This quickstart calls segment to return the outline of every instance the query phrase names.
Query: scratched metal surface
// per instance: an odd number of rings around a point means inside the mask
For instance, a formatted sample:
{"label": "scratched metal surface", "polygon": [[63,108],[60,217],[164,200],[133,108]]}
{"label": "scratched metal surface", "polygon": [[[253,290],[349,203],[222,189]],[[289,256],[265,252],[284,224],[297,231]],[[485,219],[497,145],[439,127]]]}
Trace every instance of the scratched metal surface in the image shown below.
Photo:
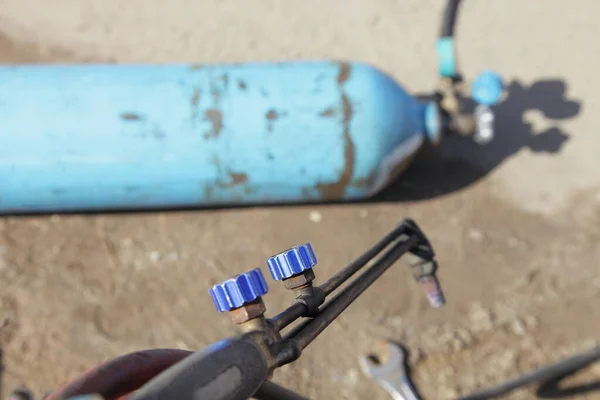
{"label": "scratched metal surface", "polygon": [[167,207],[354,199],[368,196],[380,188],[391,171],[379,168],[385,157],[400,146],[411,147],[401,160],[418,150],[424,135],[423,107],[382,71],[367,65],[326,61],[216,65],[114,65],[5,67],[1,69],[0,110],[0,181],[4,182],[0,211],[52,211],[123,208]]}

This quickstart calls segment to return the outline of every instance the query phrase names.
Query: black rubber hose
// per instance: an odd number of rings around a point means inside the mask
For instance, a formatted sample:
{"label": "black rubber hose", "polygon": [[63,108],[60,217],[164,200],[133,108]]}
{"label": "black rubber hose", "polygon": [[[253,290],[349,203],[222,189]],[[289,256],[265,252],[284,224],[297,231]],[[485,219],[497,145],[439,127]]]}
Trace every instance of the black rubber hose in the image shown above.
{"label": "black rubber hose", "polygon": [[455,27],[458,11],[459,6],[461,2],[460,0],[448,0],[444,13],[442,22],[442,26],[440,34],[440,37],[450,37],[454,36]]}
{"label": "black rubber hose", "polygon": [[459,400],[485,400],[497,398],[515,390],[535,383],[541,383],[551,381],[563,377],[581,369],[594,362],[600,360],[600,345],[590,351],[578,354],[549,366],[544,367],[489,388],[458,399]]}

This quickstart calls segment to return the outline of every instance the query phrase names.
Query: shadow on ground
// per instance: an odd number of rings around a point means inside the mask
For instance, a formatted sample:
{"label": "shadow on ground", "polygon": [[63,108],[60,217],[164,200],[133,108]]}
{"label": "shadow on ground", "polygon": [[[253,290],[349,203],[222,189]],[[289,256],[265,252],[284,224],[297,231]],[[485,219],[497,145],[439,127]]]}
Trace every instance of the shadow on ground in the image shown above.
{"label": "shadow on ground", "polygon": [[575,396],[587,394],[594,392],[600,391],[600,379],[581,384],[565,386],[560,384],[562,381],[579,372],[582,369],[575,369],[575,370],[547,382],[540,386],[536,393],[537,396],[542,399],[562,399],[571,398]]}
{"label": "shadow on ground", "polygon": [[548,121],[553,122],[573,118],[579,114],[581,107],[580,102],[566,97],[567,85],[563,80],[541,80],[528,87],[516,80],[507,85],[507,97],[495,108],[496,116],[496,138],[486,146],[477,145],[470,137],[449,137],[437,148],[426,148],[401,177],[373,200],[377,201],[408,201],[428,199],[462,189],[480,180],[512,156],[524,149],[537,153],[559,153],[565,144],[570,138],[570,134],[553,124],[545,130],[538,133],[532,123],[527,122],[527,113],[537,109]]}
{"label": "shadow on ground", "polygon": [[596,381],[580,385],[563,388],[559,387],[559,381],[554,381],[544,385],[536,393],[539,398],[546,399],[563,399],[571,398],[578,395],[588,394],[594,392],[600,391],[600,380],[596,380]]}

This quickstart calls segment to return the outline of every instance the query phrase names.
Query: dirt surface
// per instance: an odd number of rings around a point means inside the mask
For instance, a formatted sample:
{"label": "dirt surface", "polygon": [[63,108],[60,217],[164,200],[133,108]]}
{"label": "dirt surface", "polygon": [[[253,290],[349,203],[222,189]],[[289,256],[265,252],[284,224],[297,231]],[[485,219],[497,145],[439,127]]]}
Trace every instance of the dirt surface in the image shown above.
{"label": "dirt surface", "polygon": [[[403,178],[373,202],[360,204],[136,214],[13,217],[0,219],[0,345],[4,348],[7,367],[5,390],[24,382],[41,393],[94,364],[132,350],[156,347],[199,349],[236,331],[227,319],[215,312],[206,290],[210,285],[246,269],[264,265],[265,258],[292,245],[310,240],[318,255],[317,279],[325,278],[369,246],[406,216],[415,219],[429,236],[437,252],[448,305],[440,310],[430,310],[422,293],[403,266],[390,270],[307,349],[299,361],[275,373],[275,380],[314,399],[385,399],[390,398],[358,370],[357,357],[383,335],[400,341],[410,349],[415,381],[426,399],[449,399],[598,344],[600,324],[600,177],[594,157],[600,148],[595,110],[600,104],[598,66],[600,53],[591,51],[598,33],[596,1],[581,1],[576,9],[560,0],[467,2],[458,27],[461,57],[466,75],[490,66],[506,75],[510,92],[498,109],[499,139],[483,149],[462,140],[448,140],[441,149],[425,152]],[[178,0],[171,3],[61,0],[49,5],[37,0],[5,0],[0,7],[0,20],[5,30],[0,39],[0,62],[219,61],[286,58],[353,58],[375,63],[394,73],[411,90],[428,90],[433,82],[435,62],[433,46],[442,2],[415,0],[407,2],[305,1],[297,4],[252,0],[243,11],[238,3],[214,1],[200,3]],[[289,305],[290,295],[274,283],[266,301],[270,315]],[[598,364],[581,373],[573,384],[600,381]],[[512,399],[535,399],[534,388],[514,393]],[[579,399],[600,399],[599,392],[579,395]]]}

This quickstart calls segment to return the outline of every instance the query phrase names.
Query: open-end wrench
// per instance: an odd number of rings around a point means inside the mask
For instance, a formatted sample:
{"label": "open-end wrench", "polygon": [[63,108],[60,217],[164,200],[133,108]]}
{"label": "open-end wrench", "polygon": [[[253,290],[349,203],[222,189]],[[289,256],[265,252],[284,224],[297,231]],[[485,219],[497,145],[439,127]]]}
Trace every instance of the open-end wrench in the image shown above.
{"label": "open-end wrench", "polygon": [[380,344],[381,348],[382,346],[380,355],[368,355],[360,359],[360,364],[363,372],[371,377],[383,388],[390,394],[394,400],[421,400],[410,379],[406,365],[405,352],[399,345],[386,341]]}

